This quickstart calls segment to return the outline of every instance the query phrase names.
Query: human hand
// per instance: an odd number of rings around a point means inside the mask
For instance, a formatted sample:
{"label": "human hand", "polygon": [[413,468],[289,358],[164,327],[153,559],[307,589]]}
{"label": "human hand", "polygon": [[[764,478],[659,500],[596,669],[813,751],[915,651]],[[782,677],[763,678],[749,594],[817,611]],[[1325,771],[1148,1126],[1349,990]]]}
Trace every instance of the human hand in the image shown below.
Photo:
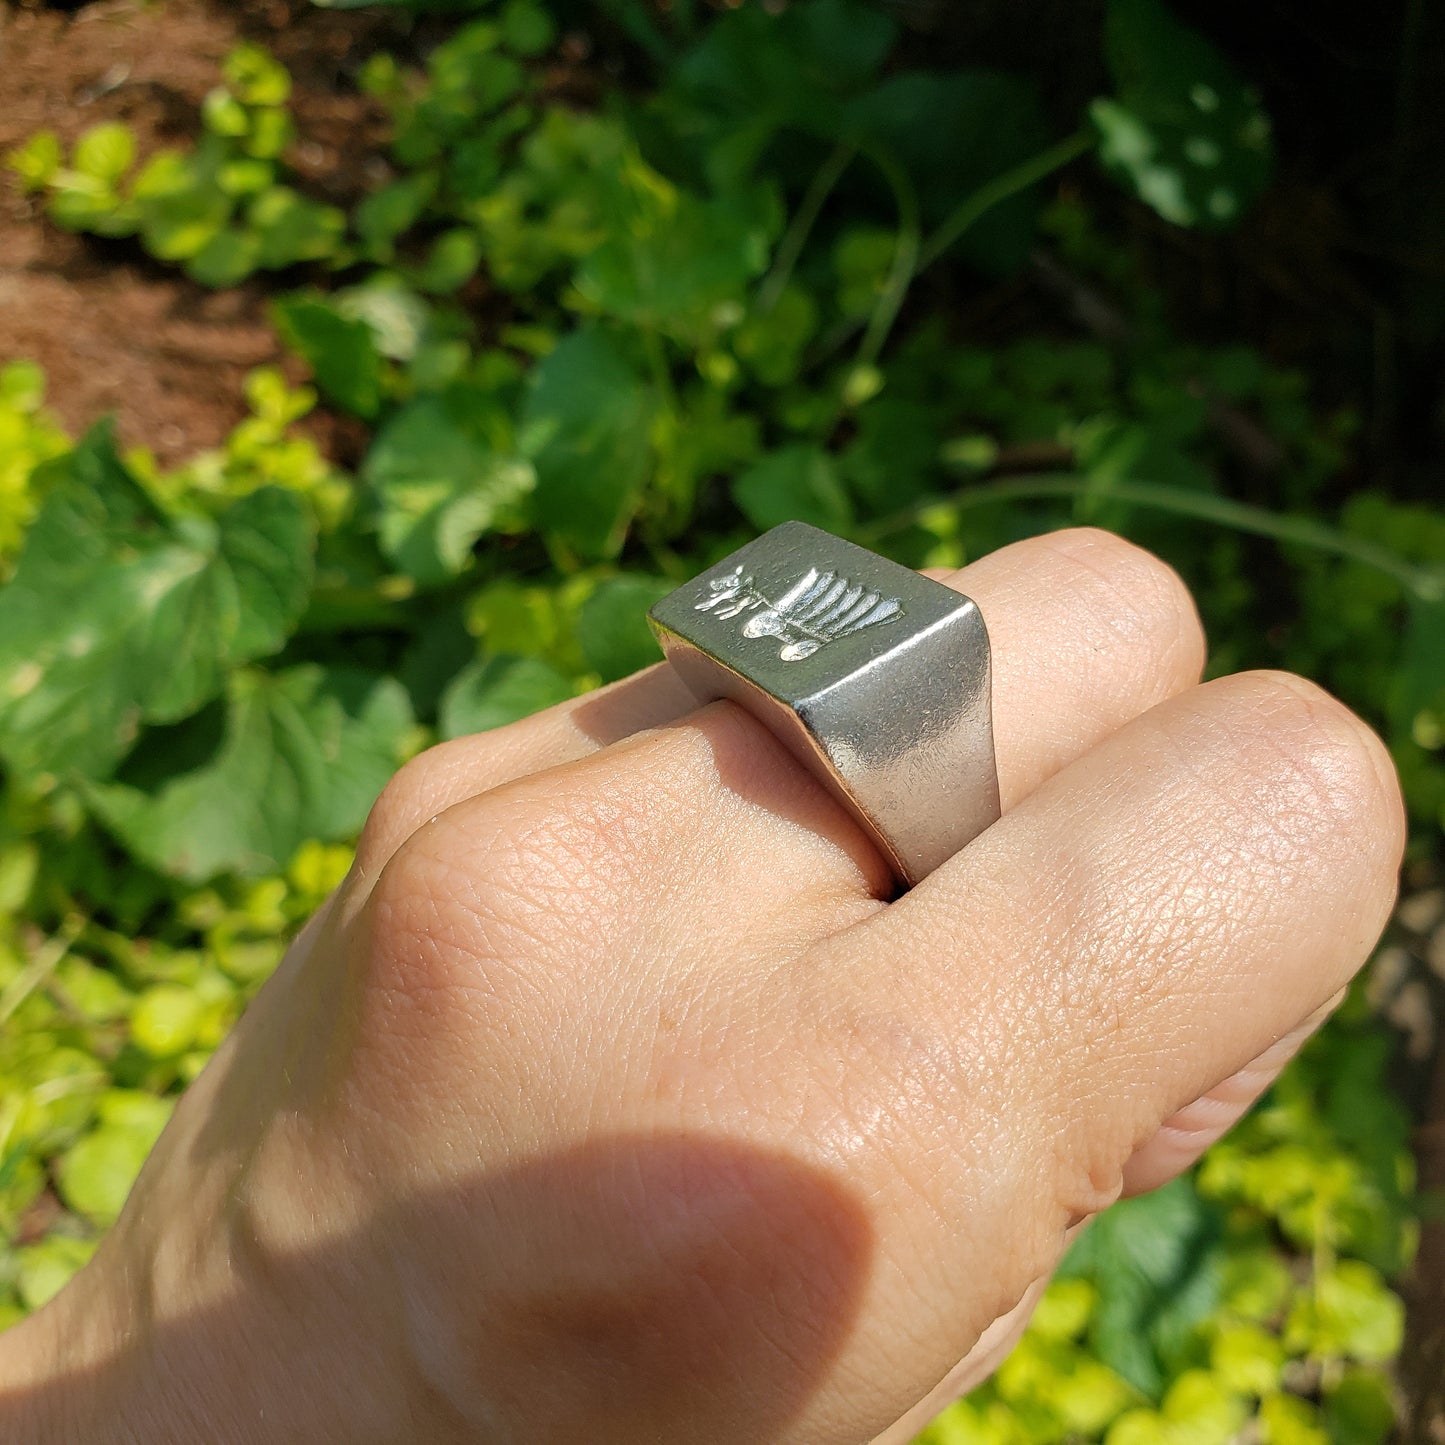
{"label": "human hand", "polygon": [[1197,685],[1204,645],[1188,594],[1163,564],[1107,534],[1079,530],[1015,544],[946,579],[978,600],[991,632],[1002,820],[896,903],[886,867],[854,823],[756,721],[727,702],[698,710],[665,666],[508,728],[436,747],[401,770],[371,814],[355,865],[181,1104],[92,1265],[0,1349],[0,1421],[54,1441],[379,1442],[900,1442],[1003,1358],[1074,1227],[1120,1195],[1163,1183],[1230,1125],[1319,1020],[1365,957],[1389,913],[1403,835],[1402,805],[1384,748],[1358,720],[1308,682],[1269,673]]}

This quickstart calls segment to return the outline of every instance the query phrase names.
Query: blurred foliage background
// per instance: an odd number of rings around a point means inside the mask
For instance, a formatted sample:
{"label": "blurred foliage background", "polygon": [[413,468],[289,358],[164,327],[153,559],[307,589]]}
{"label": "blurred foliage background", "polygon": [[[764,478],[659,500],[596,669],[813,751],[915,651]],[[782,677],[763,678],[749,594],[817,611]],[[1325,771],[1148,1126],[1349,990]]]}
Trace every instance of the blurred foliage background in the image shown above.
{"label": "blurred foliage background", "polygon": [[1442,1172],[1426,1147],[1445,1110],[1433,1036],[1445,950],[1439,872],[1445,811],[1445,533],[1441,473],[1445,186],[1431,83],[1445,68],[1445,29],[1422,2],[1348,12],[1282,2],[1241,15],[1161,0],[1077,5],[785,0],[714,7],[699,0],[438,0],[359,12],[334,83],[380,107],[389,141],[345,205],[306,183],[288,70],[255,38],[233,47],[178,146],[153,147],[122,119],[100,119],[70,141],[39,130],[8,154],[9,183],[105,257],[147,256],[207,289],[264,286],[291,360],[247,377],[247,418],[216,448],[169,466],[101,420],[74,437],[47,411],[45,374],[28,356],[5,357],[0,390],[0,1320],[34,1310],[90,1255],[172,1107],[303,921],[341,877],[368,806],[394,768],[428,743],[504,723],[654,661],[643,613],[653,600],[763,527],[801,517],[914,565],[956,564],[1015,538],[1082,521],[1121,531],[1168,557],[1195,587],[1212,641],[1211,671],[1281,665],[1317,677],[1383,730],[1405,781],[1413,826],[1405,909],[1369,979],[1251,1117],[1187,1179],[1110,1211],[1084,1234],[1013,1359],[925,1433],[932,1444],[1301,1445],[1437,1439],[1445,1279],[1430,1208]]}

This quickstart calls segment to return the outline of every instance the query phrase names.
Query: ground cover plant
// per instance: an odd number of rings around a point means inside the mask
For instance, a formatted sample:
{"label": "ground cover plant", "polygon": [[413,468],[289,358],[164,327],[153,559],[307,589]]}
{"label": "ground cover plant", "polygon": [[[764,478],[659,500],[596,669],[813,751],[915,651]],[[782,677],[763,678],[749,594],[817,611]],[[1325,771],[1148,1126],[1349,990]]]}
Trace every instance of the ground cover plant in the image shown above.
{"label": "ground cover plant", "polygon": [[[207,289],[263,285],[291,361],[249,373],[245,417],[217,448],[166,464],[103,419],[73,435],[47,409],[43,371],[23,356],[0,369],[0,1223],[0,1320],[37,1308],[90,1255],[167,1116],[296,929],[341,877],[368,806],[395,767],[430,741],[494,726],[644,666],[657,656],[642,619],[650,602],[760,529],[801,517],[917,566],[957,563],[1019,536],[1082,520],[1112,527],[1163,552],[1195,586],[1211,634],[1213,671],[1281,664],[1321,679],[1385,731],[1407,787],[1417,869],[1439,858],[1445,810],[1445,518],[1421,488],[1347,483],[1361,420],[1242,334],[1198,340],[1182,329],[1122,215],[1192,243],[1243,228],[1270,193],[1278,145],[1262,98],[1220,50],[1158,0],[1109,0],[1096,90],[1063,115],[1032,74],[935,57],[891,10],[860,0],[710,7],[505,1],[425,7],[342,77],[385,112],[390,139],[364,192],[342,206],[307,187],[287,68],[252,38],[231,48],[181,143],[146,151],[124,120],[103,118],[69,143],[41,129],[9,153],[11,180],[58,227],[174,268]],[[929,1428],[933,1445],[1064,1441],[1372,1445],[1396,1428],[1405,1307],[1391,1287],[1411,1262],[1420,1225],[1406,1105],[1390,1083],[1394,1043],[1362,988],[1247,1122],[1186,1179],[1110,1211],[1089,1229],[1052,1287],[1024,1344],[993,1381]],[[347,466],[307,428],[323,413],[359,441]],[[1050,314],[1020,303],[1025,287],[1054,299]]]}

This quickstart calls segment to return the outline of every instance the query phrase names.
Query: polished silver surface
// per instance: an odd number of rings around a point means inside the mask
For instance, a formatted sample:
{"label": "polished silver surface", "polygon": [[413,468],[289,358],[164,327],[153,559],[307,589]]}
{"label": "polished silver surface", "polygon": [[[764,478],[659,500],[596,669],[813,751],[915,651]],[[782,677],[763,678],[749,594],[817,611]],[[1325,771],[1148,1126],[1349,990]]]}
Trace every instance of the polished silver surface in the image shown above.
{"label": "polished silver surface", "polygon": [[999,800],[991,719],[989,642],[977,604],[943,585],[807,524],[790,522],[777,526],[665,597],[648,615],[666,656],[700,702],[731,697],[756,715],[833,791],[873,838],[905,886],[913,885],[999,817]]}

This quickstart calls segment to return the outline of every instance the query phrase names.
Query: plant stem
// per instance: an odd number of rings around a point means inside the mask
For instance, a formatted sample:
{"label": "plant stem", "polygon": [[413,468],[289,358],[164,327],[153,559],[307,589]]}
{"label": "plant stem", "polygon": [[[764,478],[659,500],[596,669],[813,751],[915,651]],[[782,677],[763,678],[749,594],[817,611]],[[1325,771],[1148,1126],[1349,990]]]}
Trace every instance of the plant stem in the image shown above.
{"label": "plant stem", "polygon": [[[1415,565],[1390,549],[1310,518],[1284,514],[1217,496],[1146,482],[1118,482],[1096,492],[1099,498],[1149,507],[1358,562],[1393,578],[1414,597],[1427,601],[1445,599],[1445,568]],[[1097,491],[1097,482],[1071,474],[1054,474],[999,479],[982,483],[952,495],[926,499],[857,531],[858,540],[865,542],[905,528],[935,506],[960,511],[1011,501],[1083,496]]]}
{"label": "plant stem", "polygon": [[1081,130],[986,182],[956,206],[924,242],[918,259],[918,271],[926,269],[938,259],[989,210],[1034,185],[1094,147],[1094,138],[1090,132]]}
{"label": "plant stem", "polygon": [[840,142],[830,153],[813,177],[780,243],[772,266],[759,288],[755,304],[758,314],[766,314],[774,307],[789,281],[808,238],[829,196],[858,152],[854,145]]}
{"label": "plant stem", "polygon": [[916,189],[906,171],[889,153],[870,149],[867,153],[882,173],[893,191],[898,211],[898,233],[893,262],[878,301],[873,310],[855,360],[855,369],[872,366],[880,354],[905,299],[909,285],[919,270],[922,242],[920,210]]}
{"label": "plant stem", "polygon": [[[1092,148],[1094,141],[1091,133],[1081,130],[984,183],[956,206],[930,235],[917,246],[915,261],[882,334],[884,339],[910,282],[938,260],[971,227],[992,208],[1036,184]],[[863,323],[855,319],[845,320],[821,341],[811,361],[819,362],[834,354]],[[884,304],[880,302],[868,324],[870,333],[877,324]],[[870,156],[884,165],[877,152],[869,151]],[[873,361],[881,349],[881,341],[872,352]]]}

